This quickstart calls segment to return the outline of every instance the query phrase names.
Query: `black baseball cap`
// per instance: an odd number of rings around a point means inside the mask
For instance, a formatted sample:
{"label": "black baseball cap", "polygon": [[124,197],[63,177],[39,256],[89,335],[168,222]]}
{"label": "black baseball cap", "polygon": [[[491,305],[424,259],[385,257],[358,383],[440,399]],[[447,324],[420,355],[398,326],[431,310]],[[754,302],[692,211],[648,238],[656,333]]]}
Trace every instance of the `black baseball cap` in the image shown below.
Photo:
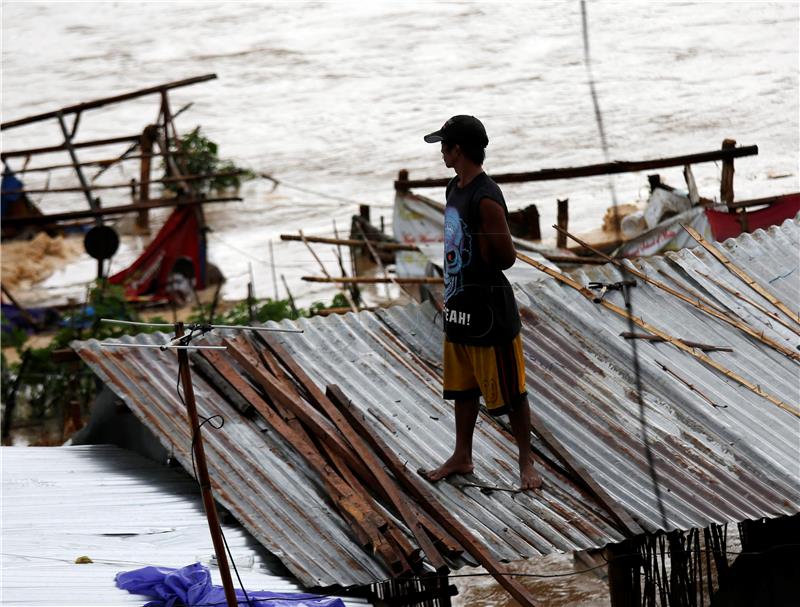
{"label": "black baseball cap", "polygon": [[484,126],[478,118],[468,115],[458,115],[450,118],[440,129],[429,134],[424,137],[425,142],[430,143],[445,142],[449,144],[475,144],[484,149],[488,144],[488,138]]}

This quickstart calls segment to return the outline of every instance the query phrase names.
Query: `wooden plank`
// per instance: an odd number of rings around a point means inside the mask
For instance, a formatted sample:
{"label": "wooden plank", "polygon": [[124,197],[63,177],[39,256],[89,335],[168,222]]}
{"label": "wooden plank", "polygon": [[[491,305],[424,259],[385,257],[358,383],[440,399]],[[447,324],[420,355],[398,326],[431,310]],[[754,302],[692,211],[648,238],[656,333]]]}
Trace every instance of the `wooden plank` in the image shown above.
{"label": "wooden plank", "polygon": [[800,325],[800,314],[793,311],[776,297],[760,285],[742,269],[737,266],[721,251],[706,240],[693,227],[686,225],[681,226],[707,251],[720,262],[723,266],[753,289],[754,291],[763,297],[796,323]]}
{"label": "wooden plank", "polygon": [[267,343],[279,361],[298,378],[302,378],[300,382],[312,396],[341,434],[374,476],[377,482],[415,538],[428,559],[429,563],[439,572],[450,571],[441,555],[431,540],[418,518],[414,517],[405,497],[398,490],[394,482],[385,471],[382,464],[359,434],[353,429],[339,410],[321,391],[272,336],[262,333],[258,336]]}
{"label": "wooden plank", "polygon": [[[800,361],[800,353],[787,347],[757,331],[745,323],[729,317],[718,310],[697,298],[693,299],[673,289],[664,283],[651,277],[628,264],[623,268],[629,273],[702,311],[707,314],[736,328],[753,338],[769,346],[796,361]],[[623,262],[613,258],[592,247],[577,237],[567,232],[567,236],[579,244],[589,249],[617,267],[623,267]],[[553,227],[558,230],[558,226]]]}
{"label": "wooden plank", "polygon": [[339,412],[346,413],[350,422],[358,432],[371,446],[403,486],[433,518],[447,530],[465,549],[474,558],[495,577],[499,584],[505,588],[513,598],[524,607],[535,607],[536,603],[529,590],[512,577],[514,575],[502,570],[500,564],[474,535],[440,504],[438,500],[427,487],[422,484],[425,482],[415,477],[407,470],[405,465],[369,425],[363,414],[354,407],[337,385],[327,385],[326,395],[337,405]]}
{"label": "wooden plank", "polygon": [[[615,174],[631,172],[636,172],[668,167],[729,160],[734,158],[754,155],[758,155],[758,146],[746,146],[737,148],[716,150],[708,152],[643,161],[619,161],[576,167],[544,169],[532,172],[493,174],[492,179],[498,183],[513,183],[554,180]],[[395,180],[395,190],[406,190],[411,188],[430,187],[445,187],[449,182],[451,178],[439,178],[435,179],[405,180]]]}
{"label": "wooden plank", "polygon": [[[698,352],[660,330],[605,299],[596,305],[600,305],[631,321],[638,326],[649,332],[662,338],[666,341],[709,366],[739,384],[773,404],[799,418],[800,418],[800,410],[763,390],[760,385],[755,384],[720,364],[706,355]],[[521,253],[517,253],[517,257],[528,263],[562,283],[572,287],[592,302],[594,294],[575,281]]]}
{"label": "wooden plank", "polygon": [[794,196],[800,195],[800,193],[795,193],[791,194],[787,194],[783,195],[738,201],[728,204],[728,209],[733,210],[754,206],[771,205],[781,202],[785,199]]}
{"label": "wooden plank", "polygon": [[[278,341],[270,336],[260,333],[256,336],[270,349],[269,353],[261,351],[262,355],[267,354],[275,359],[269,364],[271,368],[280,361],[308,393],[309,400],[319,412],[324,410],[322,400],[329,401],[328,397],[323,393],[305,372],[303,368],[293,359]],[[462,553],[463,549],[458,542],[414,503],[410,500],[409,505],[415,517],[419,519],[438,549],[454,559]],[[365,483],[380,493],[380,487],[373,476],[367,477],[362,477]],[[382,493],[383,497],[388,500],[388,496]],[[335,406],[330,402],[327,406]],[[340,470],[345,477],[345,472]]]}
{"label": "wooden plank", "polygon": [[203,350],[201,354],[239,394],[253,406],[270,426],[291,445],[302,456],[324,484],[332,501],[351,526],[355,535],[365,548],[373,548],[381,555],[391,571],[398,573],[404,572],[401,560],[381,536],[380,529],[384,529],[388,523],[324,461],[305,431],[300,425],[288,421],[277,412],[272,410],[263,399],[239,374],[229,363],[226,356],[217,351]]}

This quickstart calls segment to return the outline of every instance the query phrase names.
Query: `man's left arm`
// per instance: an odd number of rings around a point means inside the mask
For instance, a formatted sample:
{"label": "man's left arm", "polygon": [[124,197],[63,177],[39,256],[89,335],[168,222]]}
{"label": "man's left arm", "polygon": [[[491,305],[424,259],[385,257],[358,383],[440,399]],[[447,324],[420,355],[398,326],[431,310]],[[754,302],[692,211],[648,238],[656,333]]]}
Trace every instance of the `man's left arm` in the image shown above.
{"label": "man's left arm", "polygon": [[480,227],[479,248],[483,260],[490,266],[502,270],[510,268],[516,260],[516,253],[506,219],[505,212],[501,204],[491,198],[481,198],[479,205]]}

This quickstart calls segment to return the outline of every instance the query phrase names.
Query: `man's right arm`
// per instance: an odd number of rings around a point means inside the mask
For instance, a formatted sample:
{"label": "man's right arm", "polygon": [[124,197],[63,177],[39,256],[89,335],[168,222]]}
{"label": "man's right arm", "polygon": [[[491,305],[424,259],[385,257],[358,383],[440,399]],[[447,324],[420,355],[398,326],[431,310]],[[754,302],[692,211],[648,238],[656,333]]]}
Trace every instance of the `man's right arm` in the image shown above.
{"label": "man's right arm", "polygon": [[480,230],[479,239],[479,251],[484,261],[488,266],[501,270],[509,269],[516,261],[516,252],[507,223],[504,209],[498,202],[490,198],[482,198],[479,203]]}

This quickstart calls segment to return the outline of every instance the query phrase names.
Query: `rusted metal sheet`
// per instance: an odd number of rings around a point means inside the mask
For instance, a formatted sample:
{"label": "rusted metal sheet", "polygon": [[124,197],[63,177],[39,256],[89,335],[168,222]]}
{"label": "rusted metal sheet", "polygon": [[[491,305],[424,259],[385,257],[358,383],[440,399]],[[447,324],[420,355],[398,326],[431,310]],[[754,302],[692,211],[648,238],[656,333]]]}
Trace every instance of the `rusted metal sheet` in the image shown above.
{"label": "rusted metal sheet", "polygon": [[[574,291],[550,281],[513,286],[521,309],[529,395],[533,409],[551,437],[597,485],[605,497],[645,530],[688,528],[799,512],[800,494],[796,480],[797,419],[668,343],[636,341],[642,374],[646,420],[666,522],[662,521],[647,461],[632,372],[631,341],[619,335],[629,329],[625,320]],[[320,389],[336,384],[410,471],[446,459],[453,445],[453,406],[441,399],[441,322],[431,303],[284,323],[280,326],[303,328],[302,334],[276,334],[275,338]],[[257,417],[245,418],[231,401],[195,373],[198,404],[203,416],[221,412],[228,421],[221,430],[207,432],[207,447],[218,499],[305,584],[365,584],[388,575],[379,561],[362,550],[327,497],[323,484],[296,452]],[[430,487],[437,500],[486,545],[496,560],[515,560],[556,551],[580,550],[622,540],[624,535],[614,517],[558,464],[542,468],[545,485],[540,493],[491,492],[474,485],[508,488],[518,483],[514,439],[493,421],[482,416],[475,431],[475,473]],[[641,280],[633,292],[634,314],[668,334],[731,347],[733,352],[710,352],[715,360],[787,402],[798,403],[797,363],[744,334]],[[175,356],[151,350],[108,350],[91,341],[73,344],[81,356],[188,467],[188,437],[175,391]],[[768,233],[759,232],[722,245],[733,260],[785,302],[800,301],[793,275],[800,231],[796,222],[788,222]],[[642,272],[686,282],[713,301],[790,346],[797,347],[797,335],[781,325],[771,326],[728,292],[712,285],[693,269],[692,263],[718,275],[695,250],[637,262]],[[572,277],[582,284],[620,281],[618,268],[603,266],[573,272]],[[535,438],[534,447],[555,463],[559,459]],[[127,341],[154,343],[163,337],[142,335]],[[621,305],[619,292],[606,296]]]}
{"label": "rusted metal sheet", "polygon": [[[247,419],[235,408],[200,375],[195,373],[195,392],[201,416],[221,413],[227,421],[222,429],[203,431],[216,498],[238,518],[262,544],[279,557],[296,576],[307,585],[364,584],[390,576],[381,562],[361,548],[328,498],[323,484],[297,452],[257,418]],[[392,334],[374,313],[302,320],[302,345],[282,343],[319,387],[338,381],[352,401],[372,419],[387,442],[413,471],[447,456],[453,438],[447,420],[451,408],[440,399],[441,383],[437,370],[420,357]],[[579,550],[616,541],[624,537],[589,495],[556,471],[543,470],[546,486],[541,494],[486,493],[474,487],[460,488],[448,482],[432,487],[439,500],[477,535],[498,560],[515,560],[556,551]],[[175,388],[177,366],[174,356],[157,350],[100,348],[96,341],[74,344],[80,355],[161,439],[188,470],[192,470],[188,450],[190,439]],[[477,469],[473,482],[510,487],[518,483],[514,441],[493,423],[482,419],[475,433]],[[430,334],[431,330],[419,321],[432,317],[426,307],[415,306],[409,318],[415,327]],[[142,335],[125,341],[157,344],[164,336]]]}

